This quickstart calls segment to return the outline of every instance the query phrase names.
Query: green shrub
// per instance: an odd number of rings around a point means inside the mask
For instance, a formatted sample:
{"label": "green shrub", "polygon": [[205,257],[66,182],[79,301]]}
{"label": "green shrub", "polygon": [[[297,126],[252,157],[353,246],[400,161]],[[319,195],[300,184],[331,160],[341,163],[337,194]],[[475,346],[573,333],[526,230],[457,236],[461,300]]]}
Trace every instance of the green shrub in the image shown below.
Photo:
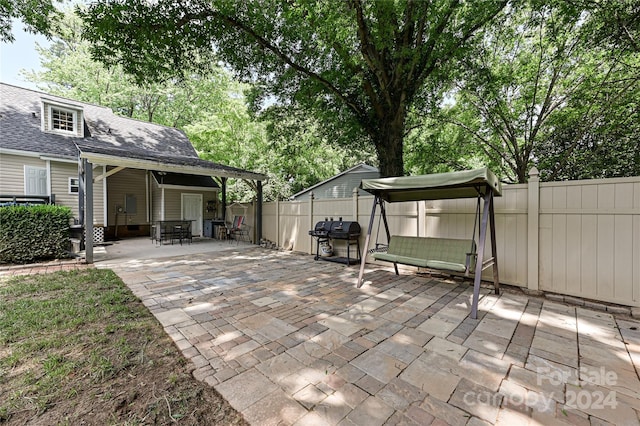
{"label": "green shrub", "polygon": [[43,260],[69,257],[69,223],[72,216],[71,210],[67,207],[51,205],[34,205],[30,206],[15,205],[0,207],[0,261],[12,263],[26,263]]}

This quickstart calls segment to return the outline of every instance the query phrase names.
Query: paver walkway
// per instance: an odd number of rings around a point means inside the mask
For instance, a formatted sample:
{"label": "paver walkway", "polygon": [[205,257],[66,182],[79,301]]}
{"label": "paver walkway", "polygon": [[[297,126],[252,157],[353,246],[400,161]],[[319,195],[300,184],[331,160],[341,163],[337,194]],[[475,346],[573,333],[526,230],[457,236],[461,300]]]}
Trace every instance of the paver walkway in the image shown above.
{"label": "paver walkway", "polygon": [[113,268],[163,325],[185,356],[196,365],[194,375],[219,391],[253,425],[341,425],[450,424],[454,425],[519,424],[639,425],[640,397],[640,321],[522,295],[514,291],[495,296],[484,289],[478,320],[468,318],[472,293],[469,284],[406,274],[398,277],[387,269],[368,269],[364,279],[371,281],[360,289],[354,287],[358,268],[313,261],[313,257],[252,247],[231,251],[99,265]]}

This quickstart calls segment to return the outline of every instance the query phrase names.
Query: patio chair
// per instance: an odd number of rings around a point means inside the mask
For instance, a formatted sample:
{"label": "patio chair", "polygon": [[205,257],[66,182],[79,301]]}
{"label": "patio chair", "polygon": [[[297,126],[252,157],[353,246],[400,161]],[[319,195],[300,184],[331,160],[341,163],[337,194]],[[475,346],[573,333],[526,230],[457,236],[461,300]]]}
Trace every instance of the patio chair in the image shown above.
{"label": "patio chair", "polygon": [[227,235],[229,240],[235,240],[239,244],[240,238],[248,242],[249,235],[247,227],[244,222],[246,216],[234,216],[232,224],[226,223],[227,231]]}
{"label": "patio chair", "polygon": [[192,241],[192,230],[191,232],[192,221],[183,221],[176,229],[177,236],[179,240],[181,245],[182,245],[183,241],[188,241],[190,244]]}

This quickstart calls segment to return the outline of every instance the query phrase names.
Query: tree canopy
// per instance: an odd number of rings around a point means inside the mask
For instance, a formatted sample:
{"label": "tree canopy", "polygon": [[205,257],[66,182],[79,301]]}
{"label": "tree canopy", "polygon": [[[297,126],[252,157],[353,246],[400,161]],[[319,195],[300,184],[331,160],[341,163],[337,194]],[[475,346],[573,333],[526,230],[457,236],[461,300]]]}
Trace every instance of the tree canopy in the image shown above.
{"label": "tree canopy", "polygon": [[254,83],[261,93],[254,100],[270,99],[282,105],[302,106],[309,113],[318,116],[320,125],[355,127],[375,146],[381,173],[388,176],[404,174],[403,149],[407,109],[433,103],[431,91],[446,75],[446,68],[455,59],[462,55],[470,38],[506,5],[506,0],[363,1],[299,0],[287,2],[276,0],[234,2],[225,0],[183,2],[134,0],[96,1],[82,14],[86,24],[86,36],[94,45],[94,56],[108,64],[118,64],[140,79],[157,78],[203,67],[217,57],[232,67],[243,81]]}
{"label": "tree canopy", "polygon": [[[499,171],[504,180],[523,183],[531,166],[537,166],[544,180],[640,175],[640,3],[632,0],[519,0],[345,1],[275,0],[232,2],[224,0],[185,2],[133,0],[99,1],[78,10],[84,21],[61,19],[52,2],[10,1],[0,4],[0,36],[11,39],[11,17],[20,17],[33,30],[55,36],[51,48],[41,52],[46,70],[32,79],[47,84],[45,90],[82,100],[104,104],[123,115],[183,128],[204,158],[269,174],[268,198],[283,198],[362,161],[379,164],[384,175],[439,172],[487,165]],[[251,197],[247,187],[239,181],[231,192],[244,199]],[[236,83],[228,70],[245,83]],[[103,63],[90,61],[89,52]]]}
{"label": "tree canopy", "polygon": [[46,36],[50,36],[61,16],[61,12],[56,8],[55,3],[61,3],[62,0],[55,1],[49,0],[0,0],[0,42],[14,42],[13,29],[13,19],[20,19],[24,25],[26,31],[33,33],[39,33]]}
{"label": "tree canopy", "polygon": [[[118,66],[108,68],[90,58],[90,44],[82,39],[82,26],[78,17],[71,11],[62,9],[63,16],[52,35],[51,44],[46,48],[38,48],[42,70],[38,72],[24,72],[28,80],[35,82],[40,89],[49,93],[109,107],[120,115],[179,128],[185,132],[202,158],[227,165],[262,172],[270,177],[264,188],[264,200],[283,199],[362,161],[369,160],[370,154],[365,150],[358,150],[347,157],[341,148],[332,143],[331,137],[321,133],[315,119],[301,112],[271,108],[259,121],[248,110],[244,93],[249,87],[235,81],[226,69],[211,64],[204,74],[191,73],[187,79],[168,79],[161,83],[138,84]],[[230,179],[228,183],[228,199],[235,201],[250,201],[255,195],[255,189],[247,182]],[[318,163],[318,153],[322,153],[323,161]]]}
{"label": "tree canopy", "polygon": [[[411,159],[411,163],[427,166],[422,172],[453,170],[478,162],[499,171],[505,181],[525,183],[532,165],[538,167],[544,180],[626,176],[639,173],[640,137],[638,100],[640,96],[640,55],[613,35],[600,40],[594,36],[602,29],[601,16],[580,7],[562,2],[540,2],[532,0],[504,12],[485,31],[472,48],[472,53],[465,58],[450,93],[453,101],[434,111],[426,120],[431,126],[416,135],[425,142],[417,145],[411,142],[411,156],[418,154],[419,161]],[[437,157],[438,164],[430,164]]]}

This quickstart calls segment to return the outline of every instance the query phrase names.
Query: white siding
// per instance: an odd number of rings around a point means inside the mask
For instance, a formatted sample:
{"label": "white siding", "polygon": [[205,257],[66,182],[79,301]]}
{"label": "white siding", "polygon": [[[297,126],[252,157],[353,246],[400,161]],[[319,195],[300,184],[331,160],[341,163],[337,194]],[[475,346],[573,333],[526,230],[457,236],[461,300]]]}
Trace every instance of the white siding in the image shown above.
{"label": "white siding", "polygon": [[[145,170],[131,169],[124,169],[112,175],[107,178],[107,204],[108,226],[112,226],[116,225],[116,219],[118,226],[147,224],[147,204]],[[125,206],[125,202],[127,194],[135,196],[136,202],[136,213],[124,212]],[[118,207],[123,210],[118,212]]]}
{"label": "white siding", "polygon": [[24,176],[24,166],[26,165],[36,167],[46,168],[46,161],[40,159],[36,157],[20,156],[8,154],[0,154],[0,193],[5,194],[11,194],[20,195],[24,194],[25,187]]}
{"label": "white siding", "polygon": [[[20,195],[24,194],[24,165],[47,169],[47,162],[37,157],[6,154],[0,154],[0,193],[5,194]],[[72,211],[74,218],[78,219],[78,194],[69,194],[68,183],[70,177],[78,178],[78,171],[76,163],[50,161],[48,178],[50,182],[51,194],[55,196],[55,204],[69,207]],[[103,203],[103,181],[94,184],[94,225],[100,225],[104,224]]]}

